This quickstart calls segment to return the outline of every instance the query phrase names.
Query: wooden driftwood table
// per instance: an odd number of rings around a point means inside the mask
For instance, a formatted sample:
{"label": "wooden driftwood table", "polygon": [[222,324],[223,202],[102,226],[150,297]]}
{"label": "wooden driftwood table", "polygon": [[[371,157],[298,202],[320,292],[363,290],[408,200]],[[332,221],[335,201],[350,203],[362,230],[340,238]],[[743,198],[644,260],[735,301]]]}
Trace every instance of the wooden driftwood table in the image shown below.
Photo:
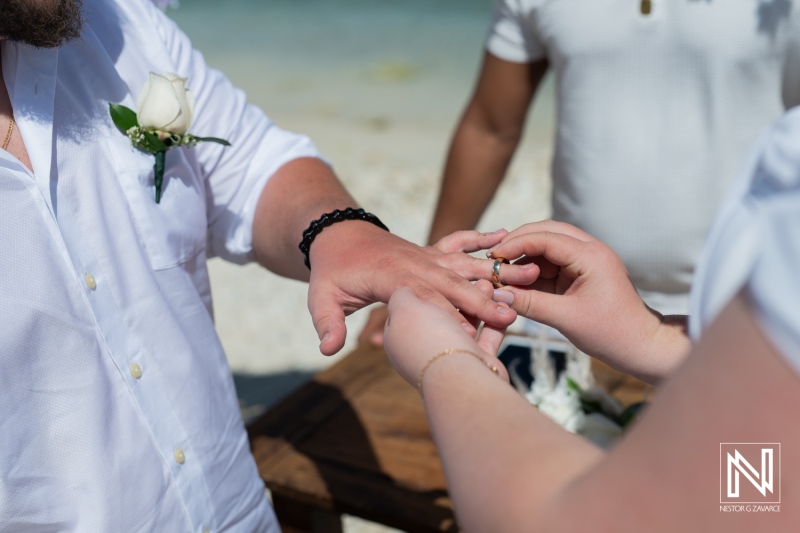
{"label": "wooden driftwood table", "polygon": [[[410,532],[458,531],[439,458],[433,444],[420,397],[415,389],[403,381],[393,370],[382,351],[361,347],[290,395],[248,427],[251,447],[261,475],[271,492],[276,513],[285,533],[320,531],[341,532],[340,514],[346,513]],[[624,379],[607,367],[595,369],[599,383],[613,389],[623,402],[641,399],[644,389],[632,378]]]}

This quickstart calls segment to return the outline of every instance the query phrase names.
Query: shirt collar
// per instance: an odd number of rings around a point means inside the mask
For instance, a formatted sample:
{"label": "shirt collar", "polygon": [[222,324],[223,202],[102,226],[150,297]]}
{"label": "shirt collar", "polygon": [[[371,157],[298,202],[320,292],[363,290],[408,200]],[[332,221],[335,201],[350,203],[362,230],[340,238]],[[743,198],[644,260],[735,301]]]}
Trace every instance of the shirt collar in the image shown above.
{"label": "shirt collar", "polygon": [[55,186],[56,180],[51,180],[53,145],[53,123],[55,95],[59,49],[41,49],[22,43],[10,42],[3,49],[4,78],[6,83],[14,112],[15,121],[22,137],[34,172],[34,178],[52,212],[51,186]]}

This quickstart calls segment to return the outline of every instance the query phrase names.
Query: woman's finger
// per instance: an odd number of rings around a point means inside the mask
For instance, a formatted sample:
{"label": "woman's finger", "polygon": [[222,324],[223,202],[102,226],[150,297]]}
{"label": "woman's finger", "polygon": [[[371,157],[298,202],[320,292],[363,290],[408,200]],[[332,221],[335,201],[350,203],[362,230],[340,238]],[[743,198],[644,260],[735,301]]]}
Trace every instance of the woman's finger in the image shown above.
{"label": "woman's finger", "polygon": [[565,326],[569,325],[571,320],[574,321],[577,311],[573,299],[568,296],[559,295],[552,291],[527,290],[514,287],[505,288],[514,294],[514,301],[512,306],[520,315],[563,331]]}
{"label": "woman's finger", "polygon": [[503,240],[507,241],[525,234],[546,232],[559,233],[570,236],[576,239],[586,242],[595,242],[597,239],[580,229],[572,225],[565,223],[552,220],[544,220],[526,224],[508,233]]}
{"label": "woman's finger", "polygon": [[[504,305],[495,302],[479,288],[452,271],[443,270],[443,274],[430,281],[427,290],[443,300],[448,300],[465,315],[475,316],[482,321],[498,327],[508,326],[517,318],[513,310]],[[431,285],[435,286],[439,290],[434,290]],[[415,290],[419,296],[420,292]]]}
{"label": "woman's finger", "polygon": [[[586,250],[587,243],[562,233],[542,232],[525,234],[504,242],[495,247],[490,251],[493,257],[502,257],[508,259],[516,259],[523,256],[534,257],[542,257],[551,263],[562,268],[573,264],[579,260],[582,252]],[[521,283],[509,283],[519,285]]]}
{"label": "woman's finger", "polygon": [[[468,334],[474,338],[477,332],[477,326],[481,320],[476,319],[474,325],[466,316],[477,316],[477,313],[471,313],[467,309],[463,313],[459,311],[461,307],[459,303],[456,299],[449,299],[440,292],[429,285],[416,284],[414,285],[409,285],[409,287],[417,298],[423,301],[436,305],[445,311],[453,318],[462,325],[462,327]],[[470,283],[462,279],[470,288],[474,289]],[[458,309],[454,306],[460,307]]]}
{"label": "woman's finger", "polygon": [[506,328],[497,328],[485,325],[482,329],[480,334],[476,341],[479,347],[485,352],[493,357],[496,357],[501,344],[505,336],[505,332]]}

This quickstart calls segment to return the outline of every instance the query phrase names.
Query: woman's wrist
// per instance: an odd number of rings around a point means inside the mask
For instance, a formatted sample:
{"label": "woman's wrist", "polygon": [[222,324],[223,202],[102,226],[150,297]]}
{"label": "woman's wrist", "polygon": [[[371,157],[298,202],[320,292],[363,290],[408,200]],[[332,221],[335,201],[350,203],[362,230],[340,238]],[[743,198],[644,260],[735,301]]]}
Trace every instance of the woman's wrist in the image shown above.
{"label": "woman's wrist", "polygon": [[656,384],[671,373],[689,352],[691,345],[685,332],[686,328],[686,322],[685,317],[674,315],[665,316],[650,309],[651,316],[647,317],[646,324],[639,329],[641,333],[637,335],[635,341],[628,344],[622,357],[599,358],[618,370],[631,375],[650,384]]}
{"label": "woman's wrist", "polygon": [[430,367],[444,357],[452,355],[469,355],[484,365],[496,375],[502,379],[502,377],[499,372],[500,362],[494,358],[494,362],[484,355],[473,350],[456,348],[450,348],[442,351],[430,358],[420,371],[417,381],[417,388],[421,395],[424,395],[423,390],[423,383],[426,372]]}
{"label": "woman's wrist", "polygon": [[688,335],[688,317],[684,315],[668,315],[662,317],[662,321],[656,338],[653,344],[653,353],[650,358],[658,363],[656,367],[657,373],[650,382],[657,382],[671,374],[691,350],[691,342]]}
{"label": "woman's wrist", "polygon": [[472,375],[479,380],[481,374],[487,378],[509,382],[507,372],[499,360],[481,353],[476,349],[466,349],[454,348],[439,352],[426,359],[426,363],[420,369],[416,384],[423,399],[432,388],[449,387],[451,379],[459,383],[466,383]]}

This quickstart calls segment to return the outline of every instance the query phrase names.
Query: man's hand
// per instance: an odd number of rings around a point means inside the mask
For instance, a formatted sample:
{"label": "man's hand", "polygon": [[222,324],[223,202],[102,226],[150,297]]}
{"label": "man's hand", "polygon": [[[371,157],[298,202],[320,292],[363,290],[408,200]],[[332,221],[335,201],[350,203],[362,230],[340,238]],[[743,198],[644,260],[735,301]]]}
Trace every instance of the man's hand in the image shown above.
{"label": "man's hand", "polygon": [[516,297],[512,306],[521,315],[556,328],[580,349],[622,371],[653,383],[672,371],[689,350],[690,345],[679,322],[664,317],[647,306],[638,295],[619,256],[605,244],[573,226],[552,221],[544,221],[525,225],[507,235],[500,244],[488,252],[493,256],[511,259],[521,258],[517,263],[534,263],[540,267],[540,276],[534,283],[524,287],[506,287]]}
{"label": "man's hand", "polygon": [[[258,262],[277,274],[300,280],[309,279],[309,307],[315,327],[321,340],[320,350],[328,356],[343,348],[346,332],[344,316],[375,302],[387,302],[394,291],[405,286],[410,288],[418,298],[437,304],[448,312],[472,335],[476,329],[458,310],[497,327],[506,327],[516,318],[515,312],[494,302],[469,281],[491,278],[493,260],[475,258],[464,254],[497,245],[507,232],[503,230],[492,234],[482,234],[472,231],[455,233],[431,247],[420,247],[364,221],[350,220],[336,223],[322,231],[311,244],[309,255],[311,272],[304,266],[298,243],[309,222],[332,210],[359,206],[342,186],[330,168],[317,158],[300,158],[287,163],[275,172],[264,187],[257,204],[253,225],[253,249]],[[523,285],[532,284],[538,275],[538,266],[504,266],[501,281]]]}
{"label": "man's hand", "polygon": [[[311,271],[309,295],[309,306],[315,327],[321,340],[320,349],[323,354],[332,355],[343,347],[346,335],[345,316],[376,301],[387,302],[393,293],[401,287],[408,287],[419,299],[433,303],[446,311],[472,336],[476,329],[464,315],[469,315],[498,328],[508,327],[515,319],[517,314],[506,306],[495,302],[470,281],[491,278],[494,260],[473,258],[465,253],[484,249],[498,244],[507,233],[504,229],[488,235],[472,231],[457,232],[431,247],[420,247],[363,221],[347,221],[332,225],[321,233],[312,244],[310,253]],[[528,286],[535,281],[540,270],[537,265],[504,265],[502,282]]]}

